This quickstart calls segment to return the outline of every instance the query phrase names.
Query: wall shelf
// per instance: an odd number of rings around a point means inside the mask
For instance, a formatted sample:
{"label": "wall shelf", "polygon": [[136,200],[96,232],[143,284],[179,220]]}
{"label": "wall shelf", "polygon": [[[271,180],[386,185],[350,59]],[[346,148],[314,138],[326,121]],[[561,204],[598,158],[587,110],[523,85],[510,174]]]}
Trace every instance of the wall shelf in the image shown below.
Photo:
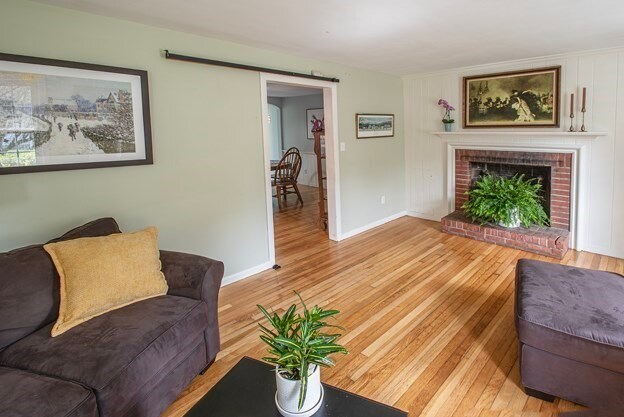
{"label": "wall shelf", "polygon": [[472,130],[468,131],[457,131],[449,132],[441,131],[432,133],[437,136],[442,137],[480,136],[483,137],[503,136],[542,137],[577,138],[593,138],[607,136],[609,132],[579,132],[557,131],[556,132],[550,131],[475,131]]}

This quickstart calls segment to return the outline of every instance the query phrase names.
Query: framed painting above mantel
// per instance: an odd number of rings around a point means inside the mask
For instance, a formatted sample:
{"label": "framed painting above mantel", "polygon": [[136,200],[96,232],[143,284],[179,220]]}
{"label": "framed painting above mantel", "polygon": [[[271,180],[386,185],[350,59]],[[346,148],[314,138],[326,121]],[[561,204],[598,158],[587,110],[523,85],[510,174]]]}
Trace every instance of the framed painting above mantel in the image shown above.
{"label": "framed painting above mantel", "polygon": [[466,77],[463,78],[463,128],[511,128],[515,127],[530,128],[560,127],[560,66]]}
{"label": "framed painting above mantel", "polygon": [[0,174],[6,174],[153,164],[147,71],[0,53]]}

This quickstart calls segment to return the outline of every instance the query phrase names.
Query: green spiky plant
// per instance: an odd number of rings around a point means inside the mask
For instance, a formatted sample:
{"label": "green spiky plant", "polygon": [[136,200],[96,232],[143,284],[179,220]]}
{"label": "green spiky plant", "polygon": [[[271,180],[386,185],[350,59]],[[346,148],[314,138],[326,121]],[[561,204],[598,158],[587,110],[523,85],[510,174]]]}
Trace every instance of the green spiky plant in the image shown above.
{"label": "green spiky plant", "polygon": [[467,192],[468,200],[462,207],[467,215],[474,221],[478,221],[482,224],[488,222],[508,224],[512,223],[512,210],[517,207],[519,220],[527,228],[533,225],[546,226],[550,223],[549,219],[541,203],[543,199],[539,193],[542,187],[541,181],[534,179],[525,180],[523,175],[516,175],[512,178],[507,178],[491,175],[485,175],[475,183],[475,188]]}
{"label": "green spiky plant", "polygon": [[300,300],[303,308],[303,314],[297,312],[297,304],[292,304],[289,308],[281,317],[276,313],[270,314],[263,306],[256,305],[271,325],[272,329],[259,324],[262,333],[261,340],[269,346],[267,352],[272,356],[262,357],[263,361],[276,366],[279,373],[284,377],[291,380],[301,380],[301,386],[299,394],[298,410],[302,408],[306,398],[310,365],[325,367],[331,367],[336,365],[329,355],[336,353],[349,353],[344,347],[336,343],[341,334],[334,333],[330,334],[322,332],[326,329],[334,329],[345,330],[341,327],[329,324],[325,320],[338,314],[339,310],[326,310],[316,305],[309,310],[300,295],[296,293]]}

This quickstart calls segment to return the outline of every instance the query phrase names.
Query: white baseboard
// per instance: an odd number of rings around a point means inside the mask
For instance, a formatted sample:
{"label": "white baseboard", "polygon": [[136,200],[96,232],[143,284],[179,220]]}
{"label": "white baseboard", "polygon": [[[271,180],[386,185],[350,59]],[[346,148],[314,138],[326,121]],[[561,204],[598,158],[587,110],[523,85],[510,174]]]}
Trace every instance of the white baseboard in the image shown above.
{"label": "white baseboard", "polygon": [[225,286],[249,277],[251,276],[267,270],[273,267],[273,263],[269,261],[251,268],[247,269],[231,275],[229,275],[223,278],[221,286]]}
{"label": "white baseboard", "polygon": [[429,215],[423,213],[412,211],[407,211],[406,215],[412,217],[439,222],[440,222],[440,218]]}
{"label": "white baseboard", "polygon": [[581,250],[586,251],[591,253],[603,255],[612,257],[620,259],[624,259],[624,253],[621,249],[613,248],[601,247],[594,245],[585,245],[587,246]]}
{"label": "white baseboard", "polygon": [[382,225],[389,222],[405,216],[407,215],[407,211],[403,211],[390,216],[376,221],[363,226],[342,234],[338,240],[340,241],[352,237],[369,230]]}

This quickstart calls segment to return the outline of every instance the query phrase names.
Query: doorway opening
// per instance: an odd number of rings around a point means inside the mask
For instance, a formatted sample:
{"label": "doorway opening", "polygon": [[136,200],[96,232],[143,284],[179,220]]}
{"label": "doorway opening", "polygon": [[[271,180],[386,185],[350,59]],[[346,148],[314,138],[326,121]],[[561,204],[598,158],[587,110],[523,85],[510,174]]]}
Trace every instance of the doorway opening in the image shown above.
{"label": "doorway opening", "polygon": [[279,247],[305,241],[305,235],[315,235],[318,242],[318,233],[322,233],[332,240],[340,240],[340,224],[337,140],[336,83],[269,74],[262,74],[261,81],[264,148],[269,257],[273,264],[279,264]]}

